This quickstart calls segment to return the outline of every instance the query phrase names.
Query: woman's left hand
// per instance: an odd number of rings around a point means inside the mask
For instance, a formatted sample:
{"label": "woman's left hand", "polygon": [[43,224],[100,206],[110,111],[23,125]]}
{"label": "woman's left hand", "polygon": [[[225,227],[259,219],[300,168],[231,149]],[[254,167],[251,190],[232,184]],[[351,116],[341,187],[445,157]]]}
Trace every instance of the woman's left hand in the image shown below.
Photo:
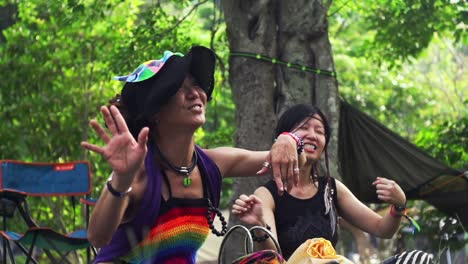
{"label": "woman's left hand", "polygon": [[253,195],[249,195],[241,194],[239,198],[234,201],[231,212],[235,215],[238,216],[241,221],[246,224],[253,225],[259,225],[264,226],[262,207],[262,202],[257,196]]}
{"label": "woman's left hand", "polygon": [[388,178],[377,177],[375,181],[372,184],[376,186],[376,190],[377,196],[380,200],[384,201],[390,204],[393,204],[399,206],[404,206],[406,203],[406,197],[404,192],[401,188],[395,181],[387,179]]}

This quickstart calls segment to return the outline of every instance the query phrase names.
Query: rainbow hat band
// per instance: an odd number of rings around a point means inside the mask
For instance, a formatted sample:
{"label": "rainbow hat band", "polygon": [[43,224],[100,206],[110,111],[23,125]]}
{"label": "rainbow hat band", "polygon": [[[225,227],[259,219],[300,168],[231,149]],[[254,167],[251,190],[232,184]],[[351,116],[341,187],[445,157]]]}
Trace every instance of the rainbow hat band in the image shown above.
{"label": "rainbow hat band", "polygon": [[177,56],[181,57],[185,56],[181,53],[177,52],[174,53],[170,51],[165,51],[162,59],[156,60],[151,60],[147,61],[136,68],[131,74],[124,76],[115,76],[114,79],[117,80],[127,82],[140,82],[148,79],[156,75],[165,64],[168,59],[172,56]]}

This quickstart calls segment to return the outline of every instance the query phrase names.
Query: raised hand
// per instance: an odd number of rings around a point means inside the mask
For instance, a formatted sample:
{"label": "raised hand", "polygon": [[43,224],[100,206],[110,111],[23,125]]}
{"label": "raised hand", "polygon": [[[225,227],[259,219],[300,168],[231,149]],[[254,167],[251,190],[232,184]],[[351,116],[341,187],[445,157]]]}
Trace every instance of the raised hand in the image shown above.
{"label": "raised hand", "polygon": [[293,185],[297,185],[299,181],[299,171],[297,149],[296,143],[290,136],[284,135],[280,135],[272,146],[263,167],[256,174],[266,174],[269,170],[271,168],[273,172],[273,179],[277,185],[279,195],[282,195],[285,189],[288,190],[292,189]]}
{"label": "raised hand", "polygon": [[238,216],[241,221],[246,224],[253,225],[263,225],[263,219],[262,202],[259,198],[254,195],[249,196],[242,194],[235,201],[232,207],[232,213],[237,216]]}
{"label": "raised hand", "polygon": [[375,181],[372,184],[376,186],[376,190],[377,196],[379,199],[388,203],[400,206],[404,206],[406,203],[406,198],[405,194],[401,188],[395,181],[380,177],[377,177]]}
{"label": "raised hand", "polygon": [[142,166],[147,150],[146,144],[148,139],[149,129],[146,127],[141,130],[138,136],[137,142],[129,131],[125,121],[119,110],[114,106],[109,107],[103,106],[101,112],[103,116],[110,134],[95,120],[91,120],[90,124],[96,132],[100,138],[104,141],[105,145],[102,147],[86,142],[81,142],[81,146],[87,149],[103,156],[107,161],[113,170],[113,185],[118,190],[125,190],[130,187],[134,177],[138,171]]}

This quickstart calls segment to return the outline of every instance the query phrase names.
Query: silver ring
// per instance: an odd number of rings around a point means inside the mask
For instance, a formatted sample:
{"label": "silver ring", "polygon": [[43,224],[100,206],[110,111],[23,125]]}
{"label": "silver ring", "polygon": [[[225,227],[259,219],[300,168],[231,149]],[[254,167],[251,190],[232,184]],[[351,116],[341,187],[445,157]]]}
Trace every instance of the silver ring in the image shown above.
{"label": "silver ring", "polygon": [[300,169],[296,167],[296,168],[293,169],[295,173],[296,172],[300,171]]}
{"label": "silver ring", "polygon": [[269,162],[265,161],[264,163],[263,161],[263,167],[270,168],[271,168],[271,166]]}

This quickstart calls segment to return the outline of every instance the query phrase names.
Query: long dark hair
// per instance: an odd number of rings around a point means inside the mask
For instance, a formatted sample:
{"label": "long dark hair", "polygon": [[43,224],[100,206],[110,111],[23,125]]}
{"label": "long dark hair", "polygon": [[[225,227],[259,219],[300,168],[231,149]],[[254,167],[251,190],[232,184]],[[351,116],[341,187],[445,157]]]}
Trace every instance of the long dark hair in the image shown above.
{"label": "long dark hair", "polygon": [[[331,133],[331,129],[329,125],[326,117],[320,109],[316,106],[309,104],[297,104],[284,112],[279,119],[275,131],[275,138],[279,136],[283,132],[294,132],[293,130],[298,126],[304,123],[309,121],[315,114],[319,115],[322,121],[325,131],[325,144],[324,148],[326,169],[327,171],[326,177],[330,177],[329,168],[329,161],[328,157],[327,146],[329,142]],[[317,175],[319,172],[319,167],[317,162],[312,169],[312,179],[315,183],[317,180]]]}
{"label": "long dark hair", "polygon": [[332,234],[335,234],[338,221],[337,211],[335,205],[336,199],[333,198],[334,191],[332,187],[332,180],[330,176],[329,159],[327,149],[331,133],[331,129],[325,116],[321,110],[316,106],[308,104],[299,104],[290,108],[282,114],[275,129],[276,137],[283,132],[294,132],[295,128],[310,120],[315,114],[319,115],[325,130],[325,144],[324,148],[326,171],[326,183],[321,187],[323,181],[318,181],[319,169],[319,162],[317,162],[313,165],[311,173],[311,179],[314,185],[319,189],[323,188],[324,192],[325,214],[330,214],[330,223],[332,231]]}

